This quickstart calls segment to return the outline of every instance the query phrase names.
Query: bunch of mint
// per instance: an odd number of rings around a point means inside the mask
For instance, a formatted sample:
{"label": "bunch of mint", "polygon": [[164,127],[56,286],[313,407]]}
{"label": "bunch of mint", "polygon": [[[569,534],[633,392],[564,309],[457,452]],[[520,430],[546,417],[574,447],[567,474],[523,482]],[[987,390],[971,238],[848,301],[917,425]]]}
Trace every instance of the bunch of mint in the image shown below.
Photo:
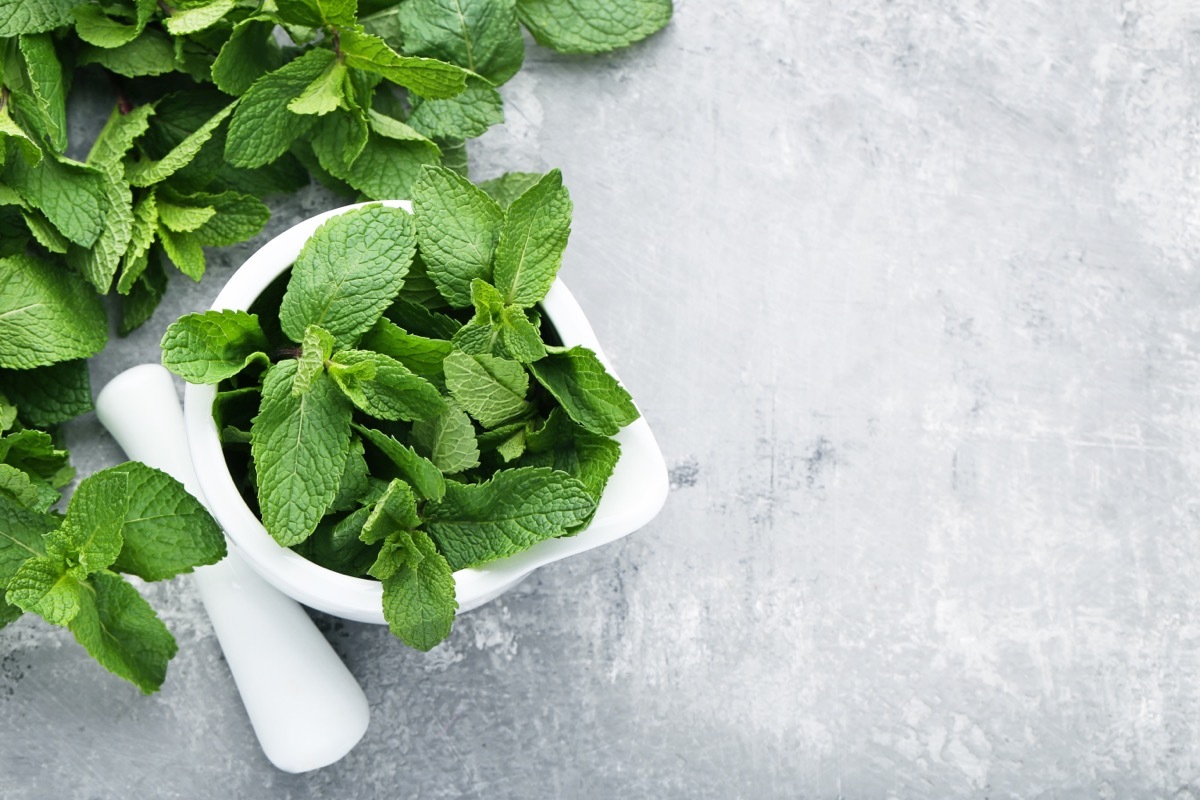
{"label": "bunch of mint", "polygon": [[572,205],[559,173],[508,178],[481,189],[447,168],[426,166],[412,188],[413,214],[376,204],[335,216],[315,231],[290,271],[261,295],[251,311],[213,311],[185,316],[171,326],[163,339],[163,364],[189,382],[219,385],[214,411],[232,473],[274,539],[329,569],[383,581],[383,612],[394,634],[411,647],[427,651],[448,636],[457,606],[452,572],[512,555],[540,541],[577,532],[589,522],[621,452],[612,435],[639,416],[629,396],[587,347],[563,347],[537,309],[557,276],[570,229]]}
{"label": "bunch of mint", "polygon": [[[136,462],[98,472],[79,483],[63,516],[49,510],[59,499],[58,489],[72,478],[66,452],[56,448],[50,436],[40,430],[4,428],[0,449],[0,628],[28,611],[70,631],[79,643],[104,667],[150,694],[160,687],[177,648],[174,638],[136,588],[119,574],[126,573],[148,581],[164,580],[220,560],[227,553],[223,534],[208,513],[173,477]],[[13,414],[0,405],[0,426],[16,425]]]}

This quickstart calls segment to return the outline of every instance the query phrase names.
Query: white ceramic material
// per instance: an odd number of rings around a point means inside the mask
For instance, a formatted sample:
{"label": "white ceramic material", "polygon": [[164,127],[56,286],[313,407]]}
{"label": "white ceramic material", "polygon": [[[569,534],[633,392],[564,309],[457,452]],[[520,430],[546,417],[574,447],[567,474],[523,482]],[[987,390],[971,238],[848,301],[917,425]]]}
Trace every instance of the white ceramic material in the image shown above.
{"label": "white ceramic material", "polygon": [[[245,559],[271,584],[305,605],[351,620],[383,624],[381,583],[347,576],[325,569],[276,543],[241,497],[227,469],[212,412],[216,388],[209,385],[187,385],[185,392],[185,420],[195,471],[212,510]],[[456,571],[456,592],[460,611],[468,611],[498,596],[538,567],[619,539],[643,526],[659,513],[668,493],[668,477],[662,454],[645,420],[639,419],[616,435],[623,452],[591,525],[575,537],[546,540],[519,554],[481,567]],[[276,277],[292,266],[305,242],[326,219],[366,204],[356,204],[320,214],[285,231],[252,255],[232,276],[211,307],[216,310],[245,310]],[[541,306],[566,346],[583,345],[595,350],[602,361],[612,371],[581,308],[561,281],[555,283]],[[411,210],[406,201],[389,201],[385,204]]]}
{"label": "white ceramic material", "polygon": [[[360,740],[368,727],[369,707],[361,688],[301,607],[262,580],[239,556],[236,546],[230,545],[228,557],[215,565],[198,568],[193,576],[256,734],[267,757],[279,768],[294,773],[317,769],[340,759]],[[100,393],[95,404],[98,417],[130,457],[167,472],[178,480],[203,504],[204,498],[191,464],[179,401],[170,374],[160,365],[147,364],[133,368],[116,377]]]}

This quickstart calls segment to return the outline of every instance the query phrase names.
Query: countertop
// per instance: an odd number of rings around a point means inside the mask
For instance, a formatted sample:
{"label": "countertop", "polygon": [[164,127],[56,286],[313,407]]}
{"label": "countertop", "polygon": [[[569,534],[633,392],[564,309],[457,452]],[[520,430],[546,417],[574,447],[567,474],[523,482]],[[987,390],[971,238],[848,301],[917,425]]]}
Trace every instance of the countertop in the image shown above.
{"label": "countertop", "polygon": [[[1200,9],[1176,0],[994,3],[950,0],[712,3],[682,0],[669,29],[634,48],[601,58],[565,57],[531,46],[523,72],[503,89],[508,121],[472,144],[473,176],[561,167],[576,207],[564,275],[661,443],[674,489],[661,516],[624,541],[540,570],[507,595],[460,618],[450,639],[427,655],[406,649],[383,628],[313,615],[366,690],[373,718],[363,742],[337,765],[299,777],[275,771],[260,752],[194,588],[186,579],[145,589],[181,644],[161,694],[147,697],[93,664],[67,633],[27,617],[0,634],[0,795],[6,798],[914,798],[1200,798],[1200,271]],[[157,340],[176,315],[206,307],[234,267],[276,232],[340,202],[315,187],[273,204],[274,218],[254,242],[209,252],[210,273],[200,285],[179,278],[150,324],[94,360],[95,388],[125,367],[158,359]],[[81,475],[122,459],[92,414],[71,424],[69,438]],[[94,130],[102,105],[73,123]]]}

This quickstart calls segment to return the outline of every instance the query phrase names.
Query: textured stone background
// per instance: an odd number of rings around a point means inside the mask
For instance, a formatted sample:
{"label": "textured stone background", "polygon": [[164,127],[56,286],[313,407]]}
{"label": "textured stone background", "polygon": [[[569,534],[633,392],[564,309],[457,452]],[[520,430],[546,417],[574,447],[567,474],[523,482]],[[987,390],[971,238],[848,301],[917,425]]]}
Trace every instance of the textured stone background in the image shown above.
{"label": "textured stone background", "polygon": [[[474,146],[475,175],[562,166],[577,207],[565,274],[668,454],[675,492],[655,523],[620,543],[542,570],[509,595],[462,618],[449,642],[426,656],[406,650],[380,628],[318,618],[367,691],[374,713],[365,741],[341,763],[305,777],[275,772],[258,750],[195,592],[183,581],[148,591],[182,644],[163,693],[149,698],[92,666],[69,636],[27,619],[0,635],[0,785],[6,798],[231,797],[1098,798],[1200,798],[1200,552],[1200,435],[1200,288],[1195,263],[1200,251],[1200,10],[1179,0],[990,3],[977,0],[709,3],[683,0],[670,30],[635,49],[602,59],[568,58],[532,48],[525,71],[505,88],[508,121]],[[156,358],[156,339],[176,314],[205,307],[229,272],[264,239],[332,202],[315,190],[285,202],[257,242],[213,254],[212,276],[198,287],[178,282],[151,325],[95,362],[96,386],[126,366]],[[70,437],[85,472],[120,458],[92,418],[75,424]]]}

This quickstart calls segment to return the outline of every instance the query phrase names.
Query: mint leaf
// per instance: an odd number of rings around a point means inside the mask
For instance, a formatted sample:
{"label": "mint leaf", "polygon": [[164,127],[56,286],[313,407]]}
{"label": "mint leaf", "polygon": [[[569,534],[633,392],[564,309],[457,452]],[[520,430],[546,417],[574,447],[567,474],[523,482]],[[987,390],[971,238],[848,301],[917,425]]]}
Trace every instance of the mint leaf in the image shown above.
{"label": "mint leaf", "polygon": [[331,172],[371,199],[390,199],[409,196],[412,186],[417,179],[423,166],[438,163],[439,158],[438,149],[425,139],[402,140],[379,134],[372,129],[354,161],[343,168],[335,169],[328,167]]}
{"label": "mint leaf", "polygon": [[20,417],[27,425],[44,428],[65,422],[92,409],[92,403],[89,376],[86,360],[78,359],[20,371],[0,370],[0,382],[8,399],[18,407]]}
{"label": "mint leaf", "polygon": [[87,248],[73,245],[68,248],[67,262],[76,270],[83,274],[99,293],[107,293],[119,268],[121,259],[127,249],[132,233],[133,222],[132,199],[130,188],[120,176],[121,166],[115,164],[101,166],[105,179],[102,186],[105,198],[106,214],[104,228],[95,244]]}
{"label": "mint leaf", "polygon": [[198,238],[189,234],[177,233],[171,230],[160,223],[155,230],[163,249],[174,265],[183,273],[195,281],[200,281],[206,269],[206,262],[202,246]]}
{"label": "mint leaf", "polygon": [[203,245],[211,246],[235,244],[251,238],[260,232],[270,217],[270,211],[266,205],[254,196],[234,191],[227,191],[216,194],[196,193],[182,198],[191,203],[214,209],[214,215],[194,231],[195,238]]}
{"label": "mint leaf", "polygon": [[56,558],[39,556],[24,562],[9,580],[5,601],[28,612],[35,613],[53,625],[64,627],[78,614],[83,604],[84,589],[79,580],[68,573],[64,564]]}
{"label": "mint leaf", "polygon": [[[383,354],[362,350],[342,350],[334,356],[329,368],[330,374],[341,390],[359,409],[378,419],[411,421],[432,418],[446,410],[446,404],[436,387],[423,378],[414,374],[400,362]],[[370,365],[369,374],[353,369],[361,365]]]}
{"label": "mint leaf", "polygon": [[53,438],[44,431],[26,429],[20,431],[12,432],[0,438],[0,462],[11,465],[47,483],[55,489],[68,484],[74,476],[74,469],[69,465],[68,452],[55,448]]}
{"label": "mint leaf", "polygon": [[458,605],[455,596],[455,583],[451,569],[427,535],[421,531],[414,531],[409,534],[413,548],[423,557],[418,561],[411,556],[390,577],[383,581],[383,611],[391,632],[407,645],[423,651],[429,651],[449,635]]}
{"label": "mint leaf", "polygon": [[518,72],[524,59],[524,44],[512,0],[411,0],[399,7],[398,17],[403,30],[405,50],[414,55],[431,57],[458,65],[485,78],[496,85],[502,84]]}
{"label": "mint leaf", "polygon": [[153,0],[135,0],[136,20],[130,24],[109,17],[102,6],[86,4],[77,5],[73,10],[76,34],[85,42],[104,48],[113,48],[121,46],[135,39],[143,30],[157,9],[157,3]]}
{"label": "mint leaf", "polygon": [[177,644],[169,631],[134,587],[112,572],[99,572],[88,580],[80,609],[70,622],[69,628],[76,639],[98,662],[112,673],[133,683],[148,694],[158,690],[164,680],[168,663],[177,651]]}
{"label": "mint leaf", "polygon": [[0,497],[0,590],[7,589],[12,577],[28,559],[45,556],[44,535],[56,529],[62,523],[58,518],[44,513],[39,513],[12,503],[8,498]]}
{"label": "mint leaf", "polygon": [[22,210],[21,215],[34,239],[41,245],[52,253],[63,254],[67,252],[70,243],[42,214],[34,210]]}
{"label": "mint leaf", "polygon": [[391,481],[384,493],[374,506],[360,534],[360,540],[368,544],[379,543],[396,531],[405,531],[419,526],[421,521],[417,511],[417,503],[416,498],[410,486],[401,479]]}
{"label": "mint leaf", "polygon": [[5,177],[12,187],[28,202],[40,210],[72,242],[87,247],[96,242],[105,224],[106,178],[99,170],[55,154],[48,154],[35,166],[30,166],[20,159],[11,161]]}
{"label": "mint leaf", "polygon": [[284,333],[294,341],[299,341],[308,325],[319,324],[330,332],[340,346],[350,346],[372,326],[399,291],[416,249],[409,215],[401,209],[378,206],[369,206],[335,216],[323,224],[305,244],[294,266],[280,310],[280,320]]}
{"label": "mint leaf", "polygon": [[163,366],[191,383],[214,384],[239,373],[252,363],[257,362],[265,366],[270,363],[265,352],[268,346],[257,316],[242,311],[222,310],[185,315],[169,326],[161,342]]}
{"label": "mint leaf", "polygon": [[367,574],[381,581],[387,580],[408,563],[418,561],[424,557],[414,546],[413,541],[412,531],[402,529],[392,532],[382,540],[376,557],[372,564],[367,570]]}
{"label": "mint leaf", "polygon": [[387,434],[355,424],[354,428],[364,439],[375,447],[387,458],[391,461],[405,478],[424,498],[436,501],[441,500],[445,492],[445,481],[441,472],[435,464],[419,455],[412,448],[402,444]]}
{"label": "mint leaf", "polygon": [[526,310],[516,306],[506,305],[498,290],[482,280],[474,279],[471,285],[471,298],[476,310],[474,318],[453,336],[453,345],[466,353],[473,355],[498,355],[524,363],[530,363],[545,356],[546,350],[537,327],[526,316]]}
{"label": "mint leaf", "polygon": [[494,283],[507,303],[531,307],[545,296],[557,275],[570,231],[572,205],[558,170],[552,170],[535,185],[515,200],[507,210],[497,246],[494,273]]}
{"label": "mint leaf", "polygon": [[77,63],[83,65],[95,63],[127,78],[167,74],[175,70],[175,50],[171,40],[165,33],[153,28],[146,28],[137,37],[125,44],[115,48],[107,48],[84,45],[78,50]]}
{"label": "mint leaf", "polygon": [[442,295],[452,306],[465,307],[471,303],[471,282],[478,277],[489,281],[503,212],[484,192],[462,177],[447,169],[429,166],[423,168],[412,192],[417,243],[428,274]]}
{"label": "mint leaf", "polygon": [[0,0],[0,38],[4,38],[50,30],[70,23],[72,9],[79,0]]}
{"label": "mint leaf", "polygon": [[385,312],[387,319],[410,332],[431,338],[448,340],[454,336],[461,326],[459,322],[448,315],[433,311],[415,302],[410,301],[402,295]]}
{"label": "mint leaf", "polygon": [[637,419],[640,415],[629,394],[607,371],[592,350],[578,346],[565,351],[552,353],[545,358],[528,366],[534,376],[559,402],[570,418],[588,430],[606,436],[614,435],[621,428]]}
{"label": "mint leaf", "polygon": [[328,376],[318,376],[311,391],[301,396],[292,396],[291,389],[297,370],[296,361],[290,360],[273,365],[264,376],[262,407],[253,423],[251,448],[255,466],[259,501],[265,527],[280,544],[287,546],[299,543],[310,536],[336,496],[343,465],[350,448],[351,407]]}
{"label": "mint leaf", "polygon": [[156,203],[159,220],[169,229],[175,232],[192,232],[204,225],[216,214],[216,209],[210,206],[201,206],[179,205],[165,200],[161,200]]}
{"label": "mint leaf", "polygon": [[158,226],[158,215],[155,189],[148,192],[134,205],[129,242],[122,257],[117,289],[120,294],[129,294],[138,280],[149,265],[148,252],[156,237]]}
{"label": "mint leaf", "polygon": [[301,395],[310,391],[316,378],[324,372],[326,363],[331,357],[334,345],[333,337],[329,332],[317,325],[308,325],[301,342],[301,354],[297,361],[297,371],[292,388],[292,395]]}
{"label": "mint leaf", "polygon": [[[42,153],[40,148],[29,134],[15,122],[9,112],[9,107],[0,105],[0,166],[5,163],[5,153],[7,147],[14,147],[21,152],[20,158],[24,160],[27,165],[38,165],[42,159]],[[11,203],[13,198],[10,196],[7,202]]]}
{"label": "mint leaf", "polygon": [[166,17],[164,24],[168,32],[175,36],[197,33],[210,27],[220,21],[226,13],[233,9],[236,4],[235,0],[210,0],[201,4],[190,4],[185,7],[179,7]]}
{"label": "mint leaf", "polygon": [[185,166],[192,161],[205,143],[211,138],[214,131],[236,108],[239,101],[235,101],[219,111],[181,142],[161,159],[154,161],[144,160],[129,165],[126,170],[126,176],[132,186],[143,187],[160,182]]}
{"label": "mint leaf", "polygon": [[499,471],[488,482],[476,484],[447,483],[446,495],[442,503],[426,505],[426,528],[453,570],[478,566],[522,551],[542,540],[562,535],[590,515],[596,504],[583,483],[563,473],[544,468],[519,468]]}
{"label": "mint leaf", "polygon": [[23,255],[0,259],[0,368],[28,369],[57,362],[90,356],[102,349],[107,339],[107,321],[99,298],[78,278],[60,269]]}
{"label": "mint leaf", "polygon": [[258,167],[274,160],[283,154],[295,139],[306,133],[313,120],[310,116],[297,115],[288,110],[288,104],[322,73],[336,57],[331,51],[317,48],[307,51],[300,57],[257,79],[244,94],[230,122],[225,145],[225,157],[230,164],[241,167]]}
{"label": "mint leaf", "polygon": [[143,271],[139,271],[139,277],[133,284],[128,295],[121,299],[121,320],[119,324],[119,333],[124,337],[150,319],[166,291],[167,280],[165,271],[156,258],[154,263],[146,265]]}
{"label": "mint leaf", "polygon": [[479,465],[479,452],[473,425],[466,413],[457,407],[452,406],[433,420],[415,422],[413,428],[413,439],[429,456],[430,460],[445,474],[459,473]]}
{"label": "mint leaf", "polygon": [[251,17],[236,24],[229,39],[225,42],[211,67],[211,76],[214,83],[221,91],[236,96],[244,94],[256,80],[279,67],[282,62],[282,54],[273,34],[275,22],[255,17]]}
{"label": "mint leaf", "polygon": [[0,499],[34,512],[45,513],[62,496],[47,485],[31,478],[27,473],[7,464],[0,464]]}
{"label": "mint leaf", "polygon": [[425,378],[436,385],[444,384],[443,361],[453,348],[449,341],[419,336],[409,333],[387,319],[380,319],[360,342],[363,349],[374,351],[395,359],[415,374]]}
{"label": "mint leaf", "polygon": [[453,97],[444,99],[416,99],[407,123],[417,131],[432,138],[461,139],[479,137],[491,127],[504,121],[503,102],[498,92],[483,79],[469,76],[465,91]]}
{"label": "mint leaf", "polygon": [[517,15],[538,43],[563,53],[592,54],[606,52],[635,43],[658,31],[667,24],[672,14],[672,0],[613,0],[606,2],[561,3],[554,0],[516,0]]}
{"label": "mint leaf", "polygon": [[459,67],[432,59],[403,56],[392,50],[383,39],[355,28],[345,28],[340,33],[340,44],[347,66],[373,72],[426,98],[444,98],[456,95],[466,88],[466,72]]}
{"label": "mint leaf", "polygon": [[118,571],[136,575],[147,581],[163,580],[192,571],[194,567],[216,563],[227,553],[223,532],[205,508],[172,476],[137,462],[130,462],[105,471],[125,476],[127,480],[126,499],[127,505],[121,528],[123,543],[113,568]]}
{"label": "mint leaf", "polygon": [[277,0],[279,14],[284,20],[293,24],[316,28],[325,26],[344,27],[356,25],[357,0]]}
{"label": "mint leaf", "polygon": [[351,444],[343,470],[337,495],[330,507],[331,512],[344,511],[354,509],[370,488],[369,472],[364,453],[364,446],[360,438],[352,435]]}
{"label": "mint leaf", "polygon": [[447,388],[461,407],[469,413],[486,428],[491,428],[532,411],[532,406],[525,400],[529,385],[529,376],[519,363],[488,355],[469,355],[460,351],[455,351],[446,357],[443,363]]}
{"label": "mint leaf", "polygon": [[348,78],[346,64],[339,59],[330,62],[323,72],[286,106],[294,114],[307,115],[325,115],[345,105],[346,86]]}
{"label": "mint leaf", "polygon": [[19,37],[19,49],[24,58],[32,92],[45,123],[48,137],[57,151],[63,152],[67,145],[65,94],[62,66],[59,60],[50,33],[34,34]]}
{"label": "mint leaf", "polygon": [[480,182],[478,186],[497,202],[501,207],[506,209],[520,196],[539,182],[543,176],[537,173],[509,172],[498,177]]}
{"label": "mint leaf", "polygon": [[80,579],[107,567],[115,561],[122,548],[122,527],[128,505],[128,479],[125,474],[112,470],[102,470],[83,480],[72,496],[63,525],[46,537],[47,555],[66,564],[68,574]]}

